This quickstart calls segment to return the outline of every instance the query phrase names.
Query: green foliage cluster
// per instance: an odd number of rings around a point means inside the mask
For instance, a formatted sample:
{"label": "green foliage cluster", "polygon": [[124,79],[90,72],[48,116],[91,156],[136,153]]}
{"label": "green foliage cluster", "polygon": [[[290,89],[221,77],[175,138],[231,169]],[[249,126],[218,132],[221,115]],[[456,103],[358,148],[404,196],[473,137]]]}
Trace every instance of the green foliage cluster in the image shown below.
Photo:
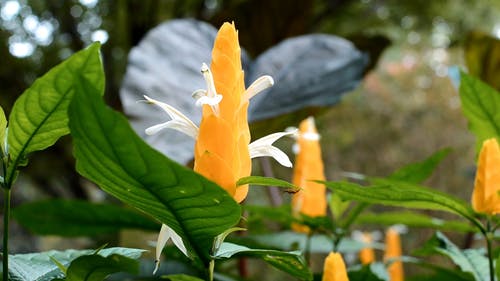
{"label": "green foliage cluster", "polygon": [[[458,266],[453,269],[430,263],[419,257],[402,257],[402,261],[433,270],[426,280],[498,280],[499,270],[493,264],[499,260],[495,234],[499,221],[497,217],[476,213],[467,202],[421,184],[448,153],[448,148],[437,152],[422,162],[407,165],[385,178],[365,177],[366,185],[350,182],[322,182],[331,192],[329,205],[332,216],[316,218],[292,216],[288,207],[278,208],[246,206],[247,218],[243,220],[248,228],[260,227],[264,233],[247,235],[229,235],[243,229],[236,227],[242,218],[242,209],[222,188],[189,169],[174,162],[152,148],[136,135],[123,115],[109,108],[102,99],[104,91],[104,76],[98,44],[94,44],[54,68],[34,83],[16,102],[8,119],[0,111],[0,135],[2,142],[2,159],[3,175],[1,183],[5,197],[3,275],[3,280],[103,280],[116,272],[127,272],[134,278],[139,272],[139,260],[143,249],[111,248],[92,250],[72,250],[16,255],[8,255],[8,229],[10,213],[10,193],[21,167],[28,164],[28,155],[53,145],[61,136],[71,133],[78,172],[107,192],[134,209],[118,205],[94,204],[88,202],[55,200],[29,203],[13,210],[13,217],[35,233],[68,236],[110,233],[129,228],[154,231],[162,224],[166,224],[180,236],[188,251],[188,258],[178,260],[187,264],[193,270],[188,274],[173,274],[147,280],[213,280],[241,280],[236,276],[224,272],[224,265],[229,259],[256,258],[300,280],[312,280],[317,278],[307,264],[311,253],[327,253],[331,251],[356,252],[365,247],[384,248],[383,244],[368,245],[347,238],[352,228],[365,223],[387,224],[404,223],[410,227],[426,227],[440,230],[478,233],[484,236],[487,248],[461,249],[439,231],[424,245],[415,252],[415,256],[442,255]],[[469,119],[472,132],[478,136],[478,143],[487,138],[500,138],[500,93],[473,77],[461,72],[460,95],[465,116]],[[388,280],[387,263],[376,262],[368,266],[351,266],[349,272],[349,280]],[[376,214],[365,212],[372,205],[384,205],[412,209],[435,210],[450,213],[457,217],[453,220],[440,219],[412,211]],[[279,186],[292,193],[301,188],[284,181],[261,177],[241,178],[238,184],[267,185]],[[308,234],[267,231],[260,218],[265,218],[288,229],[293,222],[307,225],[312,231]]]}

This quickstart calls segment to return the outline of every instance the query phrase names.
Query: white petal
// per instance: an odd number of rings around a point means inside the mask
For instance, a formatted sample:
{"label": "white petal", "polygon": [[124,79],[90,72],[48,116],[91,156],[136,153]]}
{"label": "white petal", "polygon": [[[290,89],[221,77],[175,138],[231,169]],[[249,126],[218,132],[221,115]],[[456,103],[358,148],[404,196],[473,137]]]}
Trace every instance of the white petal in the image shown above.
{"label": "white petal", "polygon": [[216,95],[216,91],[214,81],[213,76],[208,66],[204,63],[203,63],[201,68],[201,72],[204,77],[205,80],[207,85],[207,95],[210,97],[212,97]]}
{"label": "white petal", "polygon": [[274,133],[259,139],[249,144],[250,157],[253,158],[257,157],[268,156],[272,157],[282,165],[286,167],[292,167],[292,164],[288,157],[284,152],[277,148],[272,145],[275,141],[282,137],[287,135],[291,135],[296,133],[296,131],[290,131],[288,132]]}
{"label": "white petal", "polygon": [[155,264],[155,268],[153,272],[153,275],[157,271],[159,267],[161,254],[163,249],[170,237],[169,234],[169,230],[170,228],[164,224],[163,223],[158,237],[156,247]]}
{"label": "white petal", "polygon": [[214,97],[202,96],[201,96],[197,99],[196,104],[197,106],[201,106],[205,104],[212,106],[218,105],[222,99],[223,96],[218,94],[217,93]]}
{"label": "white petal", "polygon": [[167,122],[150,127],[146,130],[146,134],[154,134],[161,130],[165,128],[169,128],[177,130],[182,132],[196,139],[199,131],[198,127],[187,117],[179,111],[173,107],[165,103],[163,103],[148,97],[149,96],[144,96],[147,102],[158,106],[164,110],[169,116],[172,120]]}
{"label": "white petal", "polygon": [[182,239],[174,230],[167,226],[166,227],[168,230],[169,236],[176,247],[187,257],[189,257],[188,254],[187,250],[184,244]]}
{"label": "white petal", "polygon": [[243,97],[248,100],[249,100],[254,96],[266,89],[274,85],[274,81],[272,77],[268,75],[264,75],[256,79],[246,90]]}
{"label": "white petal", "polygon": [[155,274],[159,267],[160,263],[160,259],[162,251],[169,239],[171,239],[174,244],[184,255],[188,256],[187,250],[183,242],[181,237],[172,229],[163,223],[162,225],[157,242],[156,249],[155,264],[155,268],[153,272],[153,274]]}

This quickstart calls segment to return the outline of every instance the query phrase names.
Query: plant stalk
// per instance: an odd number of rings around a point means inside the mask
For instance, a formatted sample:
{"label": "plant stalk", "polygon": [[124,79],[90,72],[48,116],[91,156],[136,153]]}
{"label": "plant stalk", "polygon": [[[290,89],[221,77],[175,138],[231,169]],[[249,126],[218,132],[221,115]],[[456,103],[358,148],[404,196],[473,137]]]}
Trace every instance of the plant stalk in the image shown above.
{"label": "plant stalk", "polygon": [[485,235],[486,240],[487,244],[487,251],[489,263],[490,279],[490,281],[495,281],[494,263],[492,255],[493,255],[492,250],[492,242],[493,232],[491,231],[491,227],[490,218],[488,218],[487,223],[487,231]]}
{"label": "plant stalk", "polygon": [[8,252],[9,230],[10,207],[11,195],[11,190],[8,188],[4,188],[4,219],[3,232],[4,236],[3,237],[3,254],[2,258],[3,268],[3,280],[7,281],[8,279],[8,273],[9,265],[8,258],[9,250]]}

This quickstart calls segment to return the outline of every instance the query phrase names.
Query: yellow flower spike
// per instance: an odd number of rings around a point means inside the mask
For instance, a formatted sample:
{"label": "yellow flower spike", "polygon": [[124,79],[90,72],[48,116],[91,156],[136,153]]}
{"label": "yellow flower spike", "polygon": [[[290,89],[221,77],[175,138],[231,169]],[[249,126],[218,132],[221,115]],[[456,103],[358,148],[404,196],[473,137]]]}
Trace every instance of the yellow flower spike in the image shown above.
{"label": "yellow flower spike", "polygon": [[348,281],[348,278],[345,264],[341,255],[338,253],[331,252],[325,260],[323,274],[322,281]]}
{"label": "yellow flower spike", "polygon": [[[375,260],[375,254],[373,248],[369,247],[365,248],[363,248],[359,253],[359,258],[361,263],[365,265],[372,264]],[[360,236],[362,242],[366,243],[368,244],[373,242],[373,238],[370,232],[362,232]]]}
{"label": "yellow flower spike", "polygon": [[[402,251],[400,237],[399,232],[395,228],[391,227],[386,232],[385,245],[386,249],[385,250],[384,261],[388,261],[391,259],[399,259],[402,255]],[[391,261],[391,263],[387,268],[390,279],[390,281],[403,281],[404,277],[403,262],[399,261]]]}
{"label": "yellow flower spike", "polygon": [[475,211],[492,215],[500,213],[500,198],[499,194],[500,190],[500,147],[495,137],[484,141],[479,155],[478,164],[475,180],[475,184],[472,196],[472,206]]}
{"label": "yellow flower spike", "polygon": [[[248,146],[250,142],[250,136],[247,118],[248,99],[242,98],[245,92],[244,79],[241,63],[241,57],[237,31],[233,24],[225,23],[220,29],[215,41],[212,55],[211,70],[213,77],[213,83],[217,92],[222,98],[218,104],[218,110],[214,110],[212,105],[203,105],[203,113],[198,136],[195,146],[195,159],[194,170],[219,184],[230,193],[237,202],[244,201],[248,191],[248,185],[236,187],[235,183],[240,178],[249,176],[251,172],[251,161]],[[208,92],[211,92],[210,77],[206,76]]]}
{"label": "yellow flower spike", "polygon": [[[248,185],[236,187],[236,181],[251,174],[251,158],[266,156],[272,157],[284,166],[291,167],[291,163],[286,154],[272,145],[277,139],[295,132],[274,133],[250,143],[250,135],[247,117],[247,111],[249,100],[263,90],[273,85],[274,81],[270,76],[261,76],[245,90],[238,35],[234,24],[224,23],[216,37],[212,54],[211,69],[203,62],[201,72],[206,82],[207,89],[196,90],[192,95],[196,100],[196,105],[202,106],[202,119],[199,128],[186,116],[176,109],[169,105],[144,95],[146,103],[156,105],[166,112],[171,120],[147,128],[145,132],[149,134],[155,134],[164,129],[173,129],[182,132],[196,140],[194,151],[194,170],[221,186],[238,202],[244,201],[248,192]],[[159,259],[162,249],[169,239],[187,256],[187,251],[180,236],[167,225],[163,225],[158,238],[156,253],[157,259],[156,270],[159,265]]]}
{"label": "yellow flower spike", "polygon": [[[303,189],[293,195],[292,202],[292,208],[294,215],[303,214],[311,217],[326,216],[327,207],[326,192],[325,186],[310,180],[325,180],[324,170],[319,141],[319,135],[316,129],[313,117],[309,117],[300,123],[297,142],[298,150],[294,167],[293,184],[299,186]],[[300,225],[294,224],[291,227],[298,232],[309,232],[308,227]]]}

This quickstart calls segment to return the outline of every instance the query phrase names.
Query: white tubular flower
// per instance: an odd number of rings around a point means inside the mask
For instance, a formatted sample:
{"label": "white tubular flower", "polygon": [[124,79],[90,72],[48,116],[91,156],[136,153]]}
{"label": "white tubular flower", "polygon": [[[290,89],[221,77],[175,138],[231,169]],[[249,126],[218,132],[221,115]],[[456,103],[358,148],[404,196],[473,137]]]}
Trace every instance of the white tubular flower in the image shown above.
{"label": "white tubular flower", "polygon": [[277,162],[286,167],[292,167],[292,164],[288,157],[284,152],[277,148],[272,145],[275,141],[284,136],[285,136],[297,133],[294,131],[292,132],[286,132],[274,133],[267,136],[261,138],[249,144],[249,150],[251,159],[252,158],[267,156],[273,157]]}
{"label": "white tubular flower", "polygon": [[174,244],[184,255],[188,257],[188,253],[186,248],[183,242],[181,237],[172,229],[163,223],[158,237],[156,248],[155,264],[155,268],[153,272],[153,274],[155,274],[159,267],[160,263],[160,258],[162,251],[169,239],[171,239]]}
{"label": "white tubular flower", "polygon": [[268,75],[264,75],[256,79],[246,90],[243,97],[244,99],[249,100],[254,96],[266,89],[274,85],[274,81],[272,77]]}
{"label": "white tubular flower", "polygon": [[149,97],[144,94],[144,97],[148,103],[153,104],[158,106],[166,112],[172,120],[149,127],[145,130],[146,134],[151,135],[155,134],[160,131],[166,128],[174,129],[183,133],[195,139],[197,138],[199,129],[191,120],[179,111],[173,107],[165,103],[160,102]]}
{"label": "white tubular flower", "polygon": [[195,91],[192,95],[196,100],[196,105],[201,106],[205,104],[210,105],[215,115],[219,115],[219,109],[218,105],[221,101],[223,96],[217,93],[215,87],[213,76],[208,66],[204,62],[201,68],[201,72],[205,80],[207,86],[207,90],[200,89]]}

